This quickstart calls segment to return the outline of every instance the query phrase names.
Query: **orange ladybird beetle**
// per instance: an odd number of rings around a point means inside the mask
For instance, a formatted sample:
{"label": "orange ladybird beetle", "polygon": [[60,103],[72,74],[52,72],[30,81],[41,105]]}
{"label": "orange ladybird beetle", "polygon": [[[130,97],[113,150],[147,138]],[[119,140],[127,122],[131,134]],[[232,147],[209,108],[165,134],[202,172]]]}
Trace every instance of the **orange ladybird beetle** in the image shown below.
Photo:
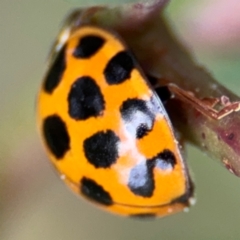
{"label": "orange ladybird beetle", "polygon": [[38,101],[38,120],[42,137],[51,161],[59,173],[63,181],[76,193],[110,211],[121,215],[142,217],[149,216],[165,216],[185,209],[191,204],[193,189],[186,164],[181,155],[178,143],[175,137],[171,123],[159,97],[152,88],[148,79],[140,68],[134,57],[119,37],[110,31],[94,26],[85,25],[78,28],[72,33],[66,36],[63,44],[55,45],[55,53],[40,90]]}

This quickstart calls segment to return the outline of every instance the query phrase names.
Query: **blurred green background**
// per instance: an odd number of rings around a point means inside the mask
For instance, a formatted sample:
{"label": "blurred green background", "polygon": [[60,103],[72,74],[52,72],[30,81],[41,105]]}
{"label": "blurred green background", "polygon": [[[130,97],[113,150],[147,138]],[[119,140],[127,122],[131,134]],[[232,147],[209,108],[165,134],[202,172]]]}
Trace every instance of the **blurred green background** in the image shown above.
{"label": "blurred green background", "polygon": [[[38,240],[42,239],[57,240],[74,239],[89,240],[145,240],[200,239],[204,240],[209,239],[213,240],[240,239],[240,179],[231,174],[220,165],[195,148],[188,146],[188,163],[191,168],[196,187],[197,204],[187,213],[182,213],[165,218],[151,221],[142,221],[118,217],[101,211],[70,193],[54,172],[51,166],[48,162],[37,134],[35,120],[35,106],[36,96],[45,68],[45,62],[49,48],[57,33],[61,22],[68,12],[81,4],[80,0],[53,0],[43,1],[21,0],[1,0],[0,7],[0,161],[0,240]],[[193,49],[199,62],[207,68],[216,78],[235,92],[240,95],[240,61],[239,46],[230,44],[224,47],[224,53],[221,47],[209,48],[206,42],[195,41],[190,27],[196,13],[201,14],[203,3],[207,5],[210,0],[172,0],[167,10],[169,17],[184,41]]]}

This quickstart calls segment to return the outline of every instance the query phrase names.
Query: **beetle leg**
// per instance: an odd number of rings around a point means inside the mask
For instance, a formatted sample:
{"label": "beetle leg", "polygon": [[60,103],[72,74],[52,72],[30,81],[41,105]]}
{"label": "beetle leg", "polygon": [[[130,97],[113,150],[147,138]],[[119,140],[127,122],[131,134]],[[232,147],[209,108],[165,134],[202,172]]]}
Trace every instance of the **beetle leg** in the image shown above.
{"label": "beetle leg", "polygon": [[[220,97],[222,98],[208,98],[200,99],[194,96],[194,94],[190,92],[184,90],[174,84],[168,84],[168,87],[171,93],[173,93],[175,97],[189,104],[195,108],[197,110],[206,116],[216,120],[222,119],[224,117],[232,113],[232,112],[236,112],[240,110],[240,102],[230,102],[228,98],[225,96]],[[215,108],[217,104],[218,104],[223,107],[219,109],[219,110]]]}

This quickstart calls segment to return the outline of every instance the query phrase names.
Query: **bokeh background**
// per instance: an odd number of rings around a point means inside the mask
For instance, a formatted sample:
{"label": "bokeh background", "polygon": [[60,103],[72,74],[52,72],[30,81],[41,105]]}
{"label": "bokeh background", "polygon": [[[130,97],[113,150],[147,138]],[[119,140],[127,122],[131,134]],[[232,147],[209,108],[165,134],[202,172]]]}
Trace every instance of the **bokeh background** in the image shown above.
{"label": "bokeh background", "polygon": [[[156,239],[167,240],[178,239],[213,240],[240,239],[240,179],[231,174],[216,161],[210,159],[203,153],[191,146],[187,146],[188,156],[188,163],[191,168],[196,187],[197,204],[187,213],[181,213],[167,218],[150,221],[143,221],[118,217],[101,211],[73,195],[63,184],[53,170],[47,159],[36,131],[35,116],[36,95],[44,72],[46,59],[49,48],[57,33],[61,22],[65,16],[70,10],[83,4],[80,0],[50,0],[44,1],[22,0],[0,0],[0,7],[0,179],[0,240],[63,240],[67,239],[74,240],[135,240]],[[167,8],[166,12],[175,30],[194,53],[200,64],[204,66],[221,82],[240,96],[240,0],[172,0]]]}

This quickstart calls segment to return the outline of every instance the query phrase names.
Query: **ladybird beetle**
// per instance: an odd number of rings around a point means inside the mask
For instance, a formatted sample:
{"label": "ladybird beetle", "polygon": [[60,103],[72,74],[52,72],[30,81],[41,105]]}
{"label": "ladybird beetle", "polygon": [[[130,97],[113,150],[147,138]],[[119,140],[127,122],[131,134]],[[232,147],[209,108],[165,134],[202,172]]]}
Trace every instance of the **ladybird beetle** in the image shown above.
{"label": "ladybird beetle", "polygon": [[43,141],[50,159],[60,175],[62,180],[76,193],[110,211],[121,215],[142,217],[155,216],[165,216],[185,209],[191,204],[193,189],[186,164],[181,155],[178,142],[175,138],[171,123],[160,99],[152,87],[130,51],[118,35],[100,27],[84,25],[78,28],[70,34],[64,36],[64,44],[55,44],[55,53],[52,57],[51,62],[40,91],[38,101],[38,122]]}

